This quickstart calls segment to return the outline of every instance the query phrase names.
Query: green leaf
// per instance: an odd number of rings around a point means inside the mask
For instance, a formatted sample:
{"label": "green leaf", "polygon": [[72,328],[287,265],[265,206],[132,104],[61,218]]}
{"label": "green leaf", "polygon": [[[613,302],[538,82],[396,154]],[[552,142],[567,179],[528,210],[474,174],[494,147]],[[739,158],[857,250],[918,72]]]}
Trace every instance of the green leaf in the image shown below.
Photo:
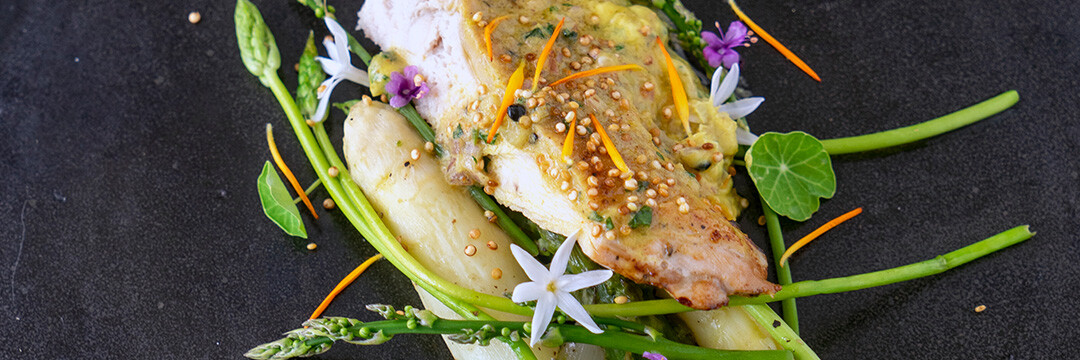
{"label": "green leaf", "polygon": [[306,239],[307,233],[299,212],[287,188],[269,161],[267,161],[258,179],[258,190],[265,215],[288,234]]}
{"label": "green leaf", "polygon": [[313,35],[309,30],[309,36],[303,52],[299,59],[298,65],[299,69],[298,78],[298,84],[296,94],[296,102],[305,118],[317,121],[321,121],[324,119],[310,119],[315,114],[318,105],[317,90],[325,78],[325,74],[322,69],[320,64],[315,59],[318,54]]}
{"label": "green leaf", "polygon": [[266,77],[267,74],[275,72],[280,66],[280,54],[273,36],[264,21],[257,7],[247,0],[237,0],[234,17],[237,38],[242,60],[250,73],[258,77],[265,86],[271,86]]}
{"label": "green leaf", "polygon": [[627,225],[634,229],[641,227],[650,226],[652,219],[652,211],[651,207],[647,206],[643,206],[636,212]]}
{"label": "green leaf", "polygon": [[819,198],[830,198],[835,194],[836,182],[830,159],[821,142],[805,132],[797,131],[785,134],[771,132],[762,135],[749,149],[745,156],[746,165],[749,173],[763,199],[779,214],[798,221],[806,221],[819,207]]}

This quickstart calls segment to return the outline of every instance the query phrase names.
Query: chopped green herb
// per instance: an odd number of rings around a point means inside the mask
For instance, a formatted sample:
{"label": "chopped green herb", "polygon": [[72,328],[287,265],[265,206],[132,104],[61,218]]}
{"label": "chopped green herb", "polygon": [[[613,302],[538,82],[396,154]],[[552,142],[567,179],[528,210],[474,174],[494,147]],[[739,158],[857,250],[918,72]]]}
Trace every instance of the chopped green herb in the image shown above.
{"label": "chopped green herb", "polygon": [[607,230],[611,230],[615,227],[611,218],[606,218],[604,219],[605,229]]}
{"label": "chopped green herb", "polygon": [[452,137],[455,139],[457,139],[464,135],[463,129],[462,128],[460,124],[459,123],[454,131],[453,130]]}
{"label": "chopped green herb", "polygon": [[600,222],[603,221],[603,217],[600,216],[598,212],[594,211],[592,211],[589,216],[589,219],[596,222]]}
{"label": "chopped green herb", "polygon": [[576,39],[578,35],[579,34],[575,31],[567,30],[562,30],[562,36],[565,37],[572,39]]}
{"label": "chopped green herb", "polygon": [[337,103],[333,103],[333,106],[341,110],[347,114],[348,114],[352,106],[353,106],[361,100],[357,99],[353,99],[355,100],[351,100],[344,102]]}
{"label": "chopped green herb", "polygon": [[651,207],[647,206],[643,206],[635,213],[631,219],[628,224],[631,228],[636,229],[636,228],[650,226],[652,219],[652,211]]}
{"label": "chopped green herb", "polygon": [[560,9],[556,6],[552,6],[548,8],[549,13],[550,12],[556,12]]}
{"label": "chopped green herb", "polygon": [[620,50],[624,49],[624,45],[619,44],[621,45],[615,45],[615,50],[619,51]]}
{"label": "chopped green herb", "polygon": [[403,142],[400,140],[399,139],[396,143],[397,148],[398,147],[402,146]]}
{"label": "chopped green herb", "polygon": [[662,161],[666,161],[666,158],[658,151],[655,152],[655,153]]}
{"label": "chopped green herb", "polygon": [[573,5],[574,4],[566,3],[562,3],[562,6],[568,7],[572,7]]}
{"label": "chopped green herb", "polygon": [[639,181],[637,190],[638,192],[645,191],[650,185],[651,184],[647,181]]}

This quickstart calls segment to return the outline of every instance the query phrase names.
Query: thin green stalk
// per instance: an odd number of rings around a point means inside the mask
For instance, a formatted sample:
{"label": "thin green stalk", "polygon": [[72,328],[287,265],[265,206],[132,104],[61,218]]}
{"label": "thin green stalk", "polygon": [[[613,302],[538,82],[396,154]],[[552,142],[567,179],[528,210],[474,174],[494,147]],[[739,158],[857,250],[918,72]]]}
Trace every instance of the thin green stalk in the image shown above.
{"label": "thin green stalk", "polygon": [[[356,342],[360,344],[380,344],[399,334],[430,334],[457,335],[461,338],[483,343],[502,337],[526,337],[526,323],[514,321],[450,320],[436,318],[424,324],[417,318],[364,322],[352,319],[336,318],[317,319],[305,323],[309,328],[290,331],[285,339],[261,345],[244,355],[254,358],[269,358],[282,359],[299,356],[310,356],[329,350],[329,345],[339,340]],[[596,335],[579,326],[558,324],[551,324],[542,342],[547,346],[556,346],[568,343],[589,344],[641,354],[646,351],[662,354],[670,359],[741,359],[754,360],[793,359],[792,352],[784,350],[742,351],[732,350],[719,350],[677,343],[666,339],[611,330]]]}
{"label": "thin green stalk", "polygon": [[467,187],[467,190],[476,202],[483,208],[494,213],[496,217],[497,224],[510,236],[514,243],[520,246],[533,256],[539,255],[539,250],[535,241],[527,236],[513,221],[491,197],[487,195],[481,187],[475,185]]}
{"label": "thin green stalk", "polygon": [[[310,186],[305,189],[305,194],[307,195],[311,195],[313,191],[317,189],[320,184],[321,186],[321,179],[316,179]],[[298,197],[293,200],[294,205],[302,201],[302,198]]]}
{"label": "thin green stalk", "polygon": [[747,305],[743,307],[747,314],[766,330],[774,339],[779,344],[785,349],[793,352],[796,359],[801,360],[819,360],[818,356],[799,336],[796,330],[791,327],[785,322],[767,305],[759,305]]}
{"label": "thin green stalk", "polygon": [[929,121],[901,128],[864,135],[826,140],[821,141],[827,153],[835,155],[867,151],[881,149],[904,144],[936,136],[982,120],[1011,107],[1019,100],[1019,95],[1015,90],[1011,90],[969,107]]}
{"label": "thin green stalk", "polygon": [[[775,211],[762,198],[762,206],[770,240],[770,246],[774,262],[776,264],[774,268],[777,274],[778,283],[782,286],[787,286],[792,283],[792,279],[790,266],[781,266],[781,259],[786,249],[781,230],[779,219]],[[798,320],[796,304],[794,298],[790,298],[782,300],[782,309],[784,320],[793,329],[794,333],[798,334]]]}
{"label": "thin green stalk", "polygon": [[[976,243],[926,261],[874,272],[845,277],[813,281],[802,281],[786,286],[780,291],[772,295],[762,295],[751,297],[731,296],[729,306],[759,304],[821,294],[827,294],[851,291],[890,284],[938,274],[994,252],[1029,239],[1034,235],[1026,224],[1013,228]],[[672,299],[664,299],[616,304],[608,304],[586,305],[585,308],[594,316],[635,316],[673,313],[691,311],[695,309],[684,306]]]}

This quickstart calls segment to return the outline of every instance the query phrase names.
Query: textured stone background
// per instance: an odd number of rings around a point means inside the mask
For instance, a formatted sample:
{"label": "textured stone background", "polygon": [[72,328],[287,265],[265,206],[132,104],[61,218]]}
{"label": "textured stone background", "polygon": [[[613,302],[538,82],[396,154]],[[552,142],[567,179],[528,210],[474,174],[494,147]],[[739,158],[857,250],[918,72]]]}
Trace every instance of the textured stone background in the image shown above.
{"label": "textured stone background", "polygon": [[[254,180],[269,157],[262,130],[266,121],[278,125],[278,144],[304,184],[315,179],[271,94],[243,69],[236,50],[231,1],[6,1],[0,6],[0,275],[0,357],[21,359],[144,358],[176,359],[237,358],[247,349],[298,325],[341,277],[374,252],[337,212],[307,223],[318,250],[309,253],[262,216]],[[796,281],[861,273],[928,259],[1022,223],[1040,233],[1028,242],[938,276],[875,289],[798,300],[804,337],[825,359],[881,358],[914,359],[959,358],[1026,359],[1069,358],[1078,330],[1080,274],[1077,232],[1080,177],[1078,106],[1080,3],[1072,1],[744,1],[743,9],[813,66],[825,81],[816,84],[763,43],[744,50],[744,76],[755,93],[769,99],[750,119],[755,132],[803,130],[822,138],[854,135],[911,124],[956,110],[1009,89],[1018,89],[1022,99],[1014,108],[975,125],[933,139],[885,151],[833,158],[840,189],[812,221],[784,225],[789,243],[835,216],[861,205],[866,211],[797,254],[791,261]],[[367,303],[418,304],[405,277],[382,261],[339,297],[327,314],[374,318],[361,309]],[[437,337],[403,336],[379,347],[339,346],[322,358],[447,358],[448,354]],[[282,76],[291,88],[296,81],[291,66],[307,35],[284,1],[258,1],[284,55]],[[727,23],[735,18],[720,1],[686,1],[701,18]],[[743,217],[742,226],[764,247],[756,207]],[[343,22],[352,23],[359,5],[336,1]],[[359,96],[359,88],[345,86],[334,93],[340,101]],[[187,13],[201,10],[202,23],[188,24]],[[344,115],[334,109],[332,123],[339,124]],[[971,309],[982,304],[990,308],[979,315]]]}

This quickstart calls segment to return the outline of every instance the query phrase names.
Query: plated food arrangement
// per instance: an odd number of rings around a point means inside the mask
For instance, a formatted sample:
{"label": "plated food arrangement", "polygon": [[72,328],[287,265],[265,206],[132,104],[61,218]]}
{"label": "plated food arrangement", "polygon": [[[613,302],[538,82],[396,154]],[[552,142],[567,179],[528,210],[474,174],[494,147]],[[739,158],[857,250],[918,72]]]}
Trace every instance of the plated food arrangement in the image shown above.
{"label": "plated food arrangement", "polygon": [[[457,358],[818,358],[798,336],[794,297],[861,289],[936,274],[1031,237],[1023,225],[930,261],[849,277],[791,284],[790,272],[777,267],[777,284],[766,279],[770,257],[777,265],[814,238],[808,237],[786,249],[779,230],[779,216],[803,222],[818,209],[819,199],[832,197],[837,186],[829,156],[892,146],[941,134],[997,113],[1017,102],[1016,92],[1008,92],[964,110],[911,127],[850,138],[819,140],[804,132],[753,134],[745,119],[764,99],[737,97],[740,47],[763,38],[816,80],[818,75],[729,2],[742,21],[710,31],[677,1],[535,1],[523,3],[467,1],[368,1],[360,8],[358,29],[383,50],[371,56],[334,18],[335,9],[322,2],[303,0],[305,15],[319,18],[331,35],[322,40],[325,58],[311,38],[297,65],[300,79],[295,98],[276,76],[281,62],[273,36],[250,1],[237,1],[237,35],[245,67],[276,95],[317,174],[338,208],[380,253],[413,281],[424,303],[421,307],[369,306],[387,319],[378,323],[319,316],[326,303],[371,263],[365,263],[336,289],[306,324],[280,340],[258,346],[245,355],[254,358],[287,358],[322,353],[337,341],[368,345],[382,343],[401,333],[441,334]],[[307,236],[292,197],[268,161],[259,183],[267,216],[291,235]],[[768,257],[733,222],[750,203],[733,190],[734,177],[749,175],[761,196],[772,249]],[[338,106],[347,112],[342,160],[325,132],[331,91],[345,79],[369,87],[370,94]],[[276,155],[275,160],[302,199],[304,191]],[[783,318],[763,304],[784,300]],[[858,214],[859,209],[831,223],[829,228]]]}

